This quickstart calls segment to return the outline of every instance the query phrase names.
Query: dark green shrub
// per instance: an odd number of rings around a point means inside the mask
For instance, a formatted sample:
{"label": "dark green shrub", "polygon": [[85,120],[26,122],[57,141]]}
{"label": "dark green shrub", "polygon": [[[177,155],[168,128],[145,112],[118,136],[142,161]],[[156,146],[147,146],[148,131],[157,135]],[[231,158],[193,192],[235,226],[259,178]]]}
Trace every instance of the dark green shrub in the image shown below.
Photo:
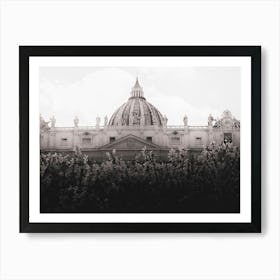
{"label": "dark green shrub", "polygon": [[170,150],[167,162],[159,162],[153,153],[143,149],[142,154],[131,161],[125,161],[116,156],[115,151],[107,155],[108,159],[101,163],[92,162],[78,150],[74,154],[64,155],[56,153],[41,154],[41,212],[48,212],[235,212],[239,212],[240,172],[240,152],[238,148],[228,144],[217,145],[213,143],[207,147],[199,155],[194,155],[190,152],[185,150]]}

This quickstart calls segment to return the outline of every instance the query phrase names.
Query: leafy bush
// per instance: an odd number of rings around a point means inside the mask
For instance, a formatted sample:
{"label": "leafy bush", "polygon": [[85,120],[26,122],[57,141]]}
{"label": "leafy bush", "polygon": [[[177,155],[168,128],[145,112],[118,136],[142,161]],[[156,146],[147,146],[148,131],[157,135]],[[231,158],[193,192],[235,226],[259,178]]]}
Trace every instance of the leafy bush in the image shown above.
{"label": "leafy bush", "polygon": [[114,150],[107,154],[107,160],[101,163],[89,160],[87,156],[78,150],[72,154],[63,155],[58,153],[41,153],[41,212],[160,212],[239,212],[240,174],[240,152],[238,148],[228,144],[217,145],[213,143],[197,155],[185,150],[170,150],[167,162],[159,162],[153,153],[145,150],[132,161],[126,161],[118,157]]}

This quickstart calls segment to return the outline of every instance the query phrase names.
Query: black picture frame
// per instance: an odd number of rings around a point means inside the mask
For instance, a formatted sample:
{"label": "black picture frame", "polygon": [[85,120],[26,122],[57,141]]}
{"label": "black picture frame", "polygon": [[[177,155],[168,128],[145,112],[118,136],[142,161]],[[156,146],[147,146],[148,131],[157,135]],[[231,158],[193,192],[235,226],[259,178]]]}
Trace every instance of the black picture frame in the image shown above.
{"label": "black picture frame", "polygon": [[[121,233],[165,233],[206,232],[204,233],[217,232],[223,233],[230,232],[253,232],[257,233],[261,232],[261,46],[19,46],[19,99],[20,139],[20,233],[41,233],[51,232],[55,233],[66,232]],[[33,223],[29,221],[29,58],[32,56],[247,56],[251,57],[251,164],[251,223]]]}

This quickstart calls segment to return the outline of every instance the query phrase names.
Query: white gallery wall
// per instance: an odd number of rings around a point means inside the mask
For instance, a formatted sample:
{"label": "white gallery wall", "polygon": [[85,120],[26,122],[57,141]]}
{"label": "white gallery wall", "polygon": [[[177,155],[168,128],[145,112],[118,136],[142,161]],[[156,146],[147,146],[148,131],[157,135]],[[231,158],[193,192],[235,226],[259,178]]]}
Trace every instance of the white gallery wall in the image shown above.
{"label": "white gallery wall", "polygon": [[[30,280],[49,279],[247,279],[280,280],[280,221],[279,140],[280,51],[280,1],[274,0],[255,1],[251,0],[217,1],[105,1],[27,1],[1,0],[0,5],[0,89],[1,97],[0,102],[1,140],[0,161],[1,165],[0,182],[0,279],[26,279]],[[262,204],[263,234],[53,234],[19,234],[19,151],[18,49],[18,45],[262,45]]]}

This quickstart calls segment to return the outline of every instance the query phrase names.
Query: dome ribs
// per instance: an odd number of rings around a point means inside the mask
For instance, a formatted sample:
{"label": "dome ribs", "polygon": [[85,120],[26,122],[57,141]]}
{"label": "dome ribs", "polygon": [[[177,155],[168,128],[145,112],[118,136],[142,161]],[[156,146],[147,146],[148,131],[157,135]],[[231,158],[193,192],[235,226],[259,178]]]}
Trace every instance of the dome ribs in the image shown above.
{"label": "dome ribs", "polygon": [[134,98],[133,100],[129,100],[127,103],[131,104],[130,108],[129,109],[129,120],[128,125],[133,125],[133,111],[135,100]]}
{"label": "dome ribs", "polygon": [[125,106],[122,112],[121,113],[121,125],[129,125],[130,109],[129,103],[128,101],[125,105]]}
{"label": "dome ribs", "polygon": [[148,102],[146,100],[143,95],[143,90],[139,83],[138,79],[137,79],[134,87],[132,88],[131,95],[127,102],[125,103],[115,111],[110,119],[109,124],[111,126],[119,125],[122,126],[163,126],[163,118],[162,114],[158,110],[158,109]]}
{"label": "dome ribs", "polygon": [[143,102],[140,98],[139,100],[140,110],[140,124],[141,126],[145,125],[145,114],[143,106]]}
{"label": "dome ribs", "polygon": [[152,113],[149,106],[148,105],[146,101],[145,103],[146,110],[145,117],[146,117],[145,122],[146,125],[151,125],[153,124]]}
{"label": "dome ribs", "polygon": [[148,107],[150,112],[151,120],[151,125],[156,125],[157,124],[155,118],[155,114],[153,109],[153,105],[151,105],[151,104],[147,102],[146,104]]}
{"label": "dome ribs", "polygon": [[113,114],[111,118],[110,117],[109,125],[116,126],[114,125],[118,125],[118,114],[121,110],[126,104],[125,102],[124,104],[119,107]]}
{"label": "dome ribs", "polygon": [[153,106],[158,117],[159,122],[159,126],[160,124],[162,127],[163,123],[163,117],[159,110],[155,107]]}

